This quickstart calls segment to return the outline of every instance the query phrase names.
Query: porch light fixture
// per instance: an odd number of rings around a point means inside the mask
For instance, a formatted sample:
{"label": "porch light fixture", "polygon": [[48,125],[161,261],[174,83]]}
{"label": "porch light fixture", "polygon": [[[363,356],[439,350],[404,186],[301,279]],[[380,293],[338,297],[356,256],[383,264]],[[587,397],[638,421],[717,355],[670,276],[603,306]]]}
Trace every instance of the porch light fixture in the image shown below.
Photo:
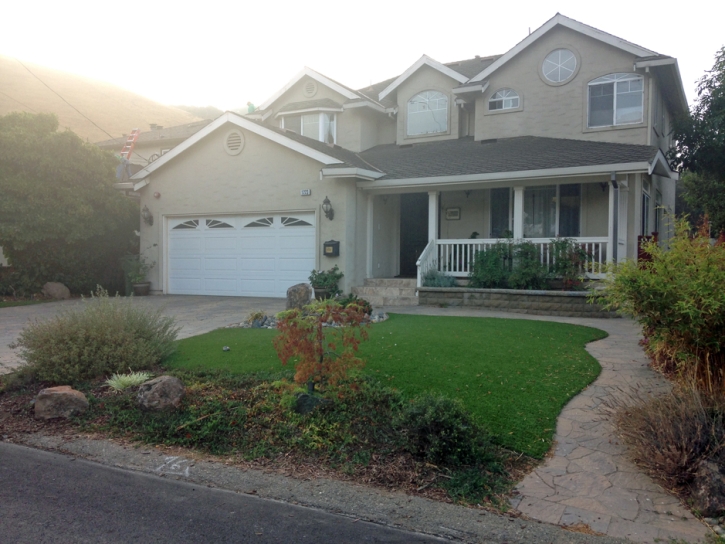
{"label": "porch light fixture", "polygon": [[322,204],[322,209],[325,215],[325,217],[329,219],[329,220],[333,220],[334,216],[334,211],[331,205],[331,203],[328,197],[326,196]]}
{"label": "porch light fixture", "polygon": [[143,211],[142,209],[141,215],[143,220],[148,226],[152,226],[154,221],[153,215],[151,213],[147,206],[144,206]]}

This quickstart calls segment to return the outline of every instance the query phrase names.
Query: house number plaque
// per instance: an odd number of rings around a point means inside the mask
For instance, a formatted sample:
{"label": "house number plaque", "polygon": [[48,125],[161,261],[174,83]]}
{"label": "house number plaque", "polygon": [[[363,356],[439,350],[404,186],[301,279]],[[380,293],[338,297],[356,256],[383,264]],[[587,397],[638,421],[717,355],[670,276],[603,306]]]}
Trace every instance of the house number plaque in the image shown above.
{"label": "house number plaque", "polygon": [[302,189],[304,190],[300,190],[300,196],[310,196],[311,194],[311,189]]}

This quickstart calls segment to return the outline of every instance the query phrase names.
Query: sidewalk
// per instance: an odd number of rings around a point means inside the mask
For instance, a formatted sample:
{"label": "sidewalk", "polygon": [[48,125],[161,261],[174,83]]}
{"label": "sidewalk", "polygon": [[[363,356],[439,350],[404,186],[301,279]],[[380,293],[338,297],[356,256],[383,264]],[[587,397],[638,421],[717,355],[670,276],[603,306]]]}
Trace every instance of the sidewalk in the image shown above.
{"label": "sidewalk", "polygon": [[598,533],[643,542],[667,541],[672,538],[695,542],[704,538],[709,530],[681,505],[679,500],[665,491],[628,460],[612,425],[600,410],[603,400],[616,395],[625,395],[635,387],[644,392],[666,391],[669,383],[648,367],[648,360],[638,342],[641,336],[638,325],[629,319],[598,319],[551,317],[456,308],[417,307],[385,308],[389,312],[426,315],[484,317],[554,321],[598,328],[609,333],[608,338],[588,344],[587,350],[602,365],[602,372],[595,382],[568,403],[559,417],[555,436],[556,446],[552,456],[517,486],[518,494],[512,505],[529,518],[559,525],[585,524]]}

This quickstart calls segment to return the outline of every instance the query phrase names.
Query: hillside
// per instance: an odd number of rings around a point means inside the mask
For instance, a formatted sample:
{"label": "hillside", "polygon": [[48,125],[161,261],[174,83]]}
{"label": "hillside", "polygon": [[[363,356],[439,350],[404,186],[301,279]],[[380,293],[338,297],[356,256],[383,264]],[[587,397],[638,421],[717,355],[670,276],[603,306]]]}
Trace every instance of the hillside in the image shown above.
{"label": "hillside", "polygon": [[[161,104],[111,84],[24,62],[26,66],[44,82],[114,138],[129,133],[134,127],[146,131],[152,122],[164,126],[173,126],[196,121],[200,118],[178,108]],[[0,116],[14,111],[43,112],[55,113],[58,117],[61,129],[68,128],[90,142],[109,140],[109,135],[95,127],[44,85],[18,62],[12,58],[0,56]]]}

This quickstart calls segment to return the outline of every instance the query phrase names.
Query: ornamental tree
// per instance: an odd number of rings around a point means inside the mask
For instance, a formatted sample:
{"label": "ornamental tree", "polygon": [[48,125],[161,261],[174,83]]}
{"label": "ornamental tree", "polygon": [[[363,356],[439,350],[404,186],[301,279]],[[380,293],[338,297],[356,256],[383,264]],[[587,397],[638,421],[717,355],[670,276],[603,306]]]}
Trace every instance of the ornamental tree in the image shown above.
{"label": "ornamental tree", "polygon": [[695,209],[703,209],[708,215],[714,232],[721,232],[725,230],[725,46],[716,53],[714,66],[697,82],[697,102],[692,108],[689,116],[675,120],[673,134],[676,143],[669,155],[673,166],[691,172],[683,180],[686,201]]}
{"label": "ornamental tree", "polygon": [[4,280],[6,288],[36,289],[46,281],[61,281],[76,291],[93,289],[99,283],[107,287],[117,287],[121,279],[119,257],[129,251],[135,242],[133,232],[139,225],[138,206],[113,188],[117,159],[111,154],[83,141],[71,131],[59,132],[57,116],[50,114],[32,114],[15,112],[0,118],[0,243],[14,270],[14,277]]}
{"label": "ornamental tree", "polygon": [[315,384],[326,383],[333,385],[347,378],[350,370],[362,367],[364,363],[356,354],[361,342],[368,338],[367,324],[368,320],[363,308],[354,303],[344,307],[335,301],[329,300],[315,301],[301,310],[295,309],[279,314],[277,325],[280,334],[274,339],[274,346],[284,366],[293,359],[296,371],[294,379],[299,384],[307,384],[310,394],[314,391]]}

